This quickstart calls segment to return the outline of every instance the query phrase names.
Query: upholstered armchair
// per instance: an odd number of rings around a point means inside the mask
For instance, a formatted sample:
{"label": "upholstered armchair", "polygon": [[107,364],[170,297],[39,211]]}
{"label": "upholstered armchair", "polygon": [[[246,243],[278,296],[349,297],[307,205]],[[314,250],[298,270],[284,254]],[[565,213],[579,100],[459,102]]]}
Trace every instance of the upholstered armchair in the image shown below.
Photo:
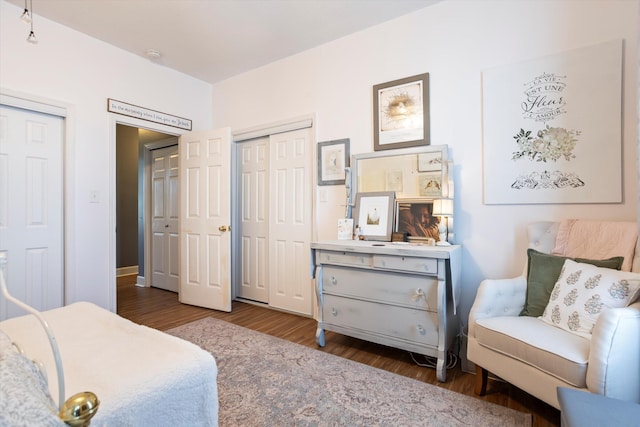
{"label": "upholstered armchair", "polygon": [[[470,313],[467,358],[476,365],[476,394],[485,395],[489,372],[559,409],[557,387],[569,387],[628,401],[640,403],[640,291],[640,269],[637,224],[632,222],[605,222],[568,220],[560,222],[539,222],[530,224],[527,229],[529,241],[528,261],[521,276],[515,278],[482,281]],[[622,293],[612,295],[628,298],[623,302],[613,302],[623,307],[611,309],[604,300],[604,308],[592,318],[580,310],[592,308],[592,301],[601,301],[588,295],[586,302],[579,299],[601,279],[613,281]],[[546,300],[541,302],[534,288],[535,275],[547,268],[549,263],[556,265],[555,277],[548,286]],[[578,302],[567,314],[566,310],[577,298]],[[530,315],[520,315],[528,310]]]}

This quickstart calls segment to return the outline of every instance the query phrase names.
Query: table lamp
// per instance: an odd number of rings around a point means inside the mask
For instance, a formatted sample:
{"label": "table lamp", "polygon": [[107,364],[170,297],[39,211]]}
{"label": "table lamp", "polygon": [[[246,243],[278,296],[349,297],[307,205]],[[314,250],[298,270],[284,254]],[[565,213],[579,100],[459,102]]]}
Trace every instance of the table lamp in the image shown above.
{"label": "table lamp", "polygon": [[433,210],[432,215],[440,217],[439,230],[439,240],[436,244],[442,246],[451,245],[448,241],[448,236],[449,232],[448,227],[448,218],[453,216],[453,198],[444,198],[442,199],[435,199],[433,205]]}

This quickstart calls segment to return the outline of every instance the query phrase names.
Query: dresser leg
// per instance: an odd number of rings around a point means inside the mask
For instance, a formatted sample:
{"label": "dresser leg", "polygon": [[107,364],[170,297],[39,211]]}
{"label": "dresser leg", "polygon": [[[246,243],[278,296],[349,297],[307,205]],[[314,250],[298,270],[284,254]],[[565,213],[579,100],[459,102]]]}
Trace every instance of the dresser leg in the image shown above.
{"label": "dresser leg", "polygon": [[324,330],[323,328],[319,326],[317,329],[316,334],[316,342],[318,346],[323,347],[325,346],[325,335]]}
{"label": "dresser leg", "polygon": [[486,393],[488,378],[488,371],[481,367],[476,365],[476,377],[475,394],[483,397]]}
{"label": "dresser leg", "polygon": [[445,361],[442,357],[438,357],[437,361],[436,370],[437,380],[440,382],[445,382],[446,380],[446,370]]}

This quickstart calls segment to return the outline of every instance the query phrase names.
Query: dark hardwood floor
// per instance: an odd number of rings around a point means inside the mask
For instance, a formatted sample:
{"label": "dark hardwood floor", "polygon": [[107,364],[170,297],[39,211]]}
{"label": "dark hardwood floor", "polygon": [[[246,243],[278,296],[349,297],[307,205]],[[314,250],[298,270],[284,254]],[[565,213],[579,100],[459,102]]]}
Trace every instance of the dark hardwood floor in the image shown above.
{"label": "dark hardwood floor", "polygon": [[470,396],[517,410],[533,414],[533,427],[560,426],[560,412],[547,404],[506,383],[490,380],[486,397],[479,397],[474,394],[475,375],[461,371],[460,362],[447,371],[447,380],[444,384],[437,381],[434,369],[422,367],[416,364],[408,352],[372,343],[326,331],[326,345],[322,349],[315,344],[316,323],[313,319],[283,312],[256,305],[235,301],[232,305],[232,312],[228,313],[178,303],[177,294],[154,288],[144,288],[135,286],[135,275],[118,277],[117,296],[118,314],[134,322],[164,331],[205,317],[215,317],[248,328],[342,357],[346,358]]}

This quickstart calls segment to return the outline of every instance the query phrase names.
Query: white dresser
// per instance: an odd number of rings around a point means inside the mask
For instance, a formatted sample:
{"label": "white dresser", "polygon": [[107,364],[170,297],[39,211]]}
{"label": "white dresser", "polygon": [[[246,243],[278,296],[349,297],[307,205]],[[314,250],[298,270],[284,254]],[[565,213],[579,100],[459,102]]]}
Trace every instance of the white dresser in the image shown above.
{"label": "white dresser", "polygon": [[316,291],[319,309],[316,339],[319,346],[325,346],[324,330],[327,330],[437,358],[437,379],[443,383],[446,379],[446,366],[447,352],[458,332],[456,308],[460,298],[460,268],[461,246],[432,246],[386,242],[337,240],[311,243],[312,274],[316,280]]}

